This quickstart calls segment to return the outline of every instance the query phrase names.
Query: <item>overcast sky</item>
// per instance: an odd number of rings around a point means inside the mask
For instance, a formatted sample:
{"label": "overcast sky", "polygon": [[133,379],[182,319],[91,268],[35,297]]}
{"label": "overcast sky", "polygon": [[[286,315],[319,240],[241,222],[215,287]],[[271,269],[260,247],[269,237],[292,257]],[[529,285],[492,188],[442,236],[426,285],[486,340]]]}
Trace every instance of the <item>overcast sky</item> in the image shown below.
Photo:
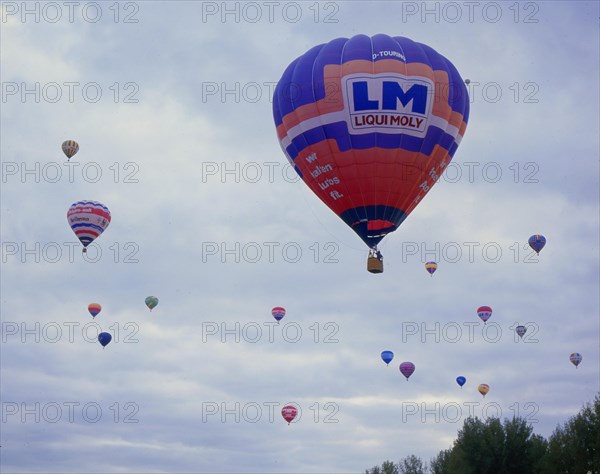
{"label": "overcast sky", "polygon": [[[1,36],[2,278],[0,469],[4,472],[164,472],[275,473],[360,472],[376,464],[414,454],[428,460],[452,442],[467,416],[523,416],[545,437],[600,391],[599,318],[599,11],[598,2],[252,2],[2,2]],[[471,112],[465,136],[446,174],[395,233],[382,240],[385,272],[377,276],[366,272],[367,246],[293,173],[279,145],[272,116],[272,91],[288,64],[313,46],[341,37],[379,33],[407,37],[435,48],[470,81]],[[113,220],[84,258],[65,216],[70,205],[85,198],[108,205]],[[538,257],[526,245],[530,234],[543,233],[548,243]],[[301,414],[289,427],[279,413],[286,403],[299,407]],[[77,139],[81,150],[66,164],[60,143]],[[412,361],[417,369],[407,383],[397,368],[402,361]],[[475,311],[484,304],[495,310],[485,329]],[[113,333],[113,340],[104,350],[96,340],[99,329]],[[285,306],[287,314],[278,326],[270,314],[272,306]],[[103,310],[94,320],[87,310],[88,303],[101,303]],[[149,294],[160,298],[152,313],[143,302]],[[440,264],[432,278],[423,267],[431,259]],[[384,349],[396,355],[387,368],[379,356]],[[577,370],[568,360],[573,351],[584,355]],[[517,342],[516,325],[527,325],[528,333]],[[485,399],[476,390],[481,382],[492,387]],[[454,380],[461,374],[468,380],[462,390]]]}

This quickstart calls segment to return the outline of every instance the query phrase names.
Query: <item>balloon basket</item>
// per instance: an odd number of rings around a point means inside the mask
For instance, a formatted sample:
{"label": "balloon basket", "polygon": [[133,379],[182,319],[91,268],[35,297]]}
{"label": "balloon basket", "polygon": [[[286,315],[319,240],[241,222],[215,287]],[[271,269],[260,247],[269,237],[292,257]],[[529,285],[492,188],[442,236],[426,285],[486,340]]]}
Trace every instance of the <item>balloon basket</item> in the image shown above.
{"label": "balloon basket", "polygon": [[367,265],[367,269],[369,272],[377,274],[378,273],[382,273],[383,271],[383,262],[376,257],[374,256],[369,256],[368,258]]}
{"label": "balloon basket", "polygon": [[87,253],[87,249],[85,247],[82,249],[82,253]]}

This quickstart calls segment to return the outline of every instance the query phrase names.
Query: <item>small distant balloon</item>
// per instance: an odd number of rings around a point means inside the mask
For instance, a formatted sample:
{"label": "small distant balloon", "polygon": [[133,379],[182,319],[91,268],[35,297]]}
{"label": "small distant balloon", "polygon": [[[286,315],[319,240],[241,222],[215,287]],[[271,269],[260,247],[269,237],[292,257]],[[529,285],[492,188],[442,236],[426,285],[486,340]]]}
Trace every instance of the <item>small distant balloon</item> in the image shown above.
{"label": "small distant balloon", "polygon": [[157,297],[153,296],[149,296],[145,299],[145,303],[148,308],[149,308],[151,312],[153,308],[157,306],[159,301]]}
{"label": "small distant balloon", "polygon": [[524,334],[525,334],[527,330],[525,326],[521,325],[520,325],[516,327],[516,333],[522,338]]}
{"label": "small distant balloon", "polygon": [[463,376],[458,376],[456,379],[457,384],[462,388],[463,386],[466,382],[466,378]]}
{"label": "small distant balloon", "polygon": [[436,262],[430,261],[425,264],[425,269],[426,267],[427,272],[429,272],[432,277],[433,275],[437,269],[438,265]]}
{"label": "small distant balloon", "polygon": [[100,304],[94,303],[92,303],[88,305],[88,310],[92,316],[93,317],[97,316],[101,311],[102,308]]}
{"label": "small distant balloon", "polygon": [[465,79],[465,81],[464,81],[466,85],[469,85],[471,81],[469,80],[471,79]]}
{"label": "small distant balloon", "polygon": [[283,407],[281,413],[283,417],[288,423],[288,425],[294,420],[297,414],[297,408],[291,405],[288,405]]}
{"label": "small distant balloon", "polygon": [[402,364],[401,362],[399,369],[401,373],[405,376],[407,381],[408,381],[409,377],[414,373],[415,369],[415,365],[411,362],[403,362]]}
{"label": "small distant balloon", "polygon": [[539,253],[544,247],[546,243],[546,239],[543,235],[538,234],[534,235],[533,235],[529,238],[528,242],[531,248],[539,255]]}
{"label": "small distant balloon", "polygon": [[579,353],[572,353],[569,358],[572,364],[574,364],[576,368],[582,361],[582,355]]}
{"label": "small distant balloon", "polygon": [[485,395],[489,392],[490,388],[489,385],[485,384],[480,384],[478,387],[478,389],[479,393],[483,395],[485,398]]}
{"label": "small distant balloon", "polygon": [[278,323],[285,316],[286,312],[285,308],[281,307],[274,307],[272,310],[272,315]]}
{"label": "small distant balloon", "polygon": [[62,150],[67,157],[69,162],[71,157],[75,155],[78,151],[79,150],[79,146],[77,142],[73,140],[67,140],[62,143]]}
{"label": "small distant balloon", "polygon": [[492,314],[492,308],[488,306],[482,306],[477,309],[477,313],[479,317],[483,320],[485,324]]}
{"label": "small distant balloon", "polygon": [[381,357],[382,359],[386,364],[387,366],[393,359],[394,355],[392,351],[386,350],[381,353]]}
{"label": "small distant balloon", "polygon": [[98,340],[103,347],[104,347],[110,343],[112,339],[112,337],[110,333],[106,332],[101,332],[98,336]]}

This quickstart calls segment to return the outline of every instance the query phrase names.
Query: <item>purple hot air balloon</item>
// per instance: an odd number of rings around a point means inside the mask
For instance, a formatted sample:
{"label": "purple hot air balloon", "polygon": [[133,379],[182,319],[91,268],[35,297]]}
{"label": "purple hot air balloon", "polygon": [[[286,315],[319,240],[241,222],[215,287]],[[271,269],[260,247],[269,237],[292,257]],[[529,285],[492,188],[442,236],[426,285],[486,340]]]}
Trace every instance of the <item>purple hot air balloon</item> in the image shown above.
{"label": "purple hot air balloon", "polygon": [[406,377],[406,378],[408,382],[409,377],[414,373],[415,369],[415,365],[411,362],[402,362],[399,367],[400,372]]}

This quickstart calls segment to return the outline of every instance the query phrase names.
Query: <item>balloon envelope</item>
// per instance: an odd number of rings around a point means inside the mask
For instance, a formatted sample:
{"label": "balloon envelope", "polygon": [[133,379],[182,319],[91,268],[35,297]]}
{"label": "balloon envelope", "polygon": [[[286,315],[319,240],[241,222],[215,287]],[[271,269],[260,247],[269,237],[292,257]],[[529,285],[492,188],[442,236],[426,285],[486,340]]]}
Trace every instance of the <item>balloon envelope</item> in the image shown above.
{"label": "balloon envelope", "polygon": [[150,310],[150,311],[155,307],[156,307],[159,301],[157,297],[153,296],[148,296],[145,300],[146,307],[147,306]]}
{"label": "balloon envelope", "polygon": [[529,238],[528,242],[531,248],[538,254],[544,247],[546,243],[546,239],[543,235],[537,234],[533,235]]}
{"label": "balloon envelope", "polygon": [[285,316],[286,312],[285,308],[281,307],[274,307],[272,310],[272,315],[278,322]]}
{"label": "balloon envelope", "polygon": [[88,305],[88,310],[92,316],[93,317],[94,317],[98,314],[99,314],[102,308],[100,304],[94,303],[92,303]]}
{"label": "balloon envelope", "polygon": [[576,367],[581,363],[582,359],[582,355],[579,353],[572,353],[569,358],[572,364],[574,364]]}
{"label": "balloon envelope", "polygon": [[425,265],[426,270],[432,275],[434,274],[438,266],[436,262],[427,262]]}
{"label": "balloon envelope", "polygon": [[291,405],[288,405],[283,407],[281,413],[283,417],[288,423],[289,424],[294,420],[297,414],[297,408]]}
{"label": "balloon envelope", "polygon": [[371,248],[388,234],[397,229],[438,180],[453,157],[466,130],[469,113],[469,99],[466,86],[455,67],[444,57],[428,46],[400,36],[392,37],[379,33],[372,37],[364,35],[336,39],[314,47],[295,60],[287,67],[274,91],[273,114],[279,142],[289,162],[309,188]]}
{"label": "balloon envelope", "polygon": [[478,386],[478,390],[485,398],[485,395],[489,392],[490,388],[489,385],[485,384],[481,384]]}
{"label": "balloon envelope", "polygon": [[458,376],[456,379],[457,384],[462,387],[466,382],[466,378],[463,376]]}
{"label": "balloon envelope", "polygon": [[390,351],[386,350],[381,353],[381,357],[384,362],[388,365],[393,359],[394,355],[392,351]]}
{"label": "balloon envelope", "polygon": [[484,321],[484,324],[491,317],[492,313],[492,308],[488,306],[482,306],[477,309],[477,313],[480,318]]}
{"label": "balloon envelope", "polygon": [[401,362],[399,369],[400,371],[406,378],[408,380],[410,376],[414,373],[415,369],[415,365],[411,362],[403,362],[402,364]]}
{"label": "balloon envelope", "polygon": [[96,201],[83,200],[72,204],[67,213],[67,218],[70,226],[85,248],[105,231],[111,221],[111,214],[108,208],[102,204]]}
{"label": "balloon envelope", "polygon": [[109,343],[111,342],[112,338],[111,334],[107,332],[101,332],[98,336],[98,340],[103,347],[104,347]]}
{"label": "balloon envelope", "polygon": [[68,160],[78,152],[79,148],[79,146],[77,142],[73,140],[67,140],[62,143],[62,150],[66,156],[67,156]]}
{"label": "balloon envelope", "polygon": [[521,325],[518,325],[516,329],[516,333],[522,338],[524,334],[525,334],[527,330],[525,326]]}

